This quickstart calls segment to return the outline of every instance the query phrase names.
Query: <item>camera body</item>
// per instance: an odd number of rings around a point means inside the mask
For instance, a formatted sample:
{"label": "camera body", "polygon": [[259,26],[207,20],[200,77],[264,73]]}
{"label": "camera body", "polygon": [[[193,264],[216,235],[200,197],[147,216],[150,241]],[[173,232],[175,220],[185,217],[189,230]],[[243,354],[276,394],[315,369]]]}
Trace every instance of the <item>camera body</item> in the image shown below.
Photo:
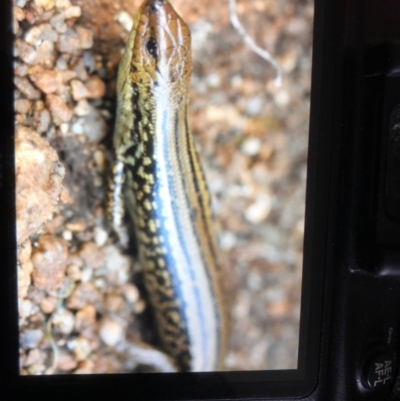
{"label": "camera body", "polygon": [[321,135],[331,131],[332,149],[330,210],[328,220],[329,229],[325,287],[324,317],[321,354],[321,374],[325,370],[313,399],[334,400],[373,400],[396,399],[397,389],[394,385],[397,375],[398,330],[399,314],[396,306],[399,301],[399,258],[400,244],[398,212],[399,208],[397,183],[399,178],[398,155],[398,105],[400,100],[399,47],[400,29],[394,18],[399,15],[400,7],[394,2],[367,2],[347,1],[342,4],[341,22],[335,21],[334,26],[345,28],[329,31],[337,36],[336,56],[332,55],[332,65],[322,67],[322,73],[332,72],[332,78],[322,83],[320,113],[326,113],[318,130]]}
{"label": "camera body", "polygon": [[[0,286],[1,318],[6,324],[0,335],[1,387],[2,399],[23,399],[28,395],[44,400],[64,397],[133,400],[167,399],[266,399],[271,400],[296,399],[332,401],[400,399],[400,385],[396,385],[398,374],[400,282],[400,45],[399,3],[393,0],[379,1],[343,0],[335,3],[324,0],[316,0],[315,15],[313,72],[305,240],[305,253],[298,370],[289,371],[212,373],[203,374],[139,375],[72,377],[18,377],[18,339],[16,298],[14,226],[13,169],[12,154],[12,135],[6,138],[2,159],[4,175],[1,198],[5,212],[0,217],[3,237],[2,258],[7,264]],[[13,88],[9,84],[2,95],[4,104],[3,127],[11,133],[13,129],[13,118],[9,104]],[[7,34],[3,49],[10,58],[11,39],[8,22],[0,25]],[[12,65],[5,69],[5,78],[12,79]],[[10,7],[6,11],[2,18],[10,16]]]}

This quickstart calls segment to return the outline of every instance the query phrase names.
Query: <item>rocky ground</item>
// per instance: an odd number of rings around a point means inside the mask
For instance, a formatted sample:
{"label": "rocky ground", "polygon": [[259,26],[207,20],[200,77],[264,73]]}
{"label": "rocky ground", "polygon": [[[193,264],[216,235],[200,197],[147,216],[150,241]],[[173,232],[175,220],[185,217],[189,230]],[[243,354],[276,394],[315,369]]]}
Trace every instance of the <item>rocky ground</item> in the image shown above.
{"label": "rocky ground", "polygon": [[[140,268],[132,256],[124,252],[108,229],[104,214],[107,171],[111,157],[110,147],[115,109],[115,84],[117,68],[134,14],[141,0],[14,0],[17,209],[19,303],[21,343],[20,352],[22,374],[83,373],[107,373],[143,370],[143,358],[131,348],[138,342],[152,343],[155,332],[146,318],[148,302],[143,291]],[[190,107],[190,125],[206,171],[219,230],[220,245],[224,254],[225,291],[230,294],[231,332],[229,351],[225,363],[228,370],[296,368],[298,337],[309,107],[313,6],[311,0],[238,0],[238,16],[252,38],[274,56],[284,72],[282,87],[273,84],[275,72],[271,65],[251,51],[230,24],[227,1],[204,0],[197,2],[174,0],[173,5],[190,26],[192,33],[194,66]]]}

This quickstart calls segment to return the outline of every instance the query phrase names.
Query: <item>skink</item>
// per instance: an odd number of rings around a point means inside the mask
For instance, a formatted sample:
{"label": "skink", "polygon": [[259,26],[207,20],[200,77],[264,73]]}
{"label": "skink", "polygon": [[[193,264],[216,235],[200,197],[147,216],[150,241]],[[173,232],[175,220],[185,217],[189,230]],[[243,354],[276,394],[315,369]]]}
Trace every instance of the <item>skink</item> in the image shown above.
{"label": "skink", "polygon": [[113,168],[112,191],[109,207],[114,225],[120,226],[125,207],[133,220],[138,247],[139,260],[144,272],[145,283],[155,315],[159,334],[164,351],[174,358],[181,371],[209,371],[221,369],[226,348],[227,324],[220,279],[216,241],[212,218],[209,193],[202,168],[188,127],[187,116],[190,77],[192,68],[191,53],[191,38],[189,29],[167,0],[145,0],[138,13],[119,67],[117,86],[117,111],[114,139],[115,162]]}

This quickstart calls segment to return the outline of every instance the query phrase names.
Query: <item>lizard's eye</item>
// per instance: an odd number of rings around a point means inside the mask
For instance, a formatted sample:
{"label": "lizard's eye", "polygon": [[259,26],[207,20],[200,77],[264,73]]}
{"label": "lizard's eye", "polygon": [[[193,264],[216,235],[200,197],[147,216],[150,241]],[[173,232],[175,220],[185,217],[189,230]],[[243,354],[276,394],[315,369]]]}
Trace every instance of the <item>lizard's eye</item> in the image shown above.
{"label": "lizard's eye", "polygon": [[145,47],[149,55],[155,59],[158,58],[158,50],[157,41],[153,38],[155,37],[150,37],[146,43]]}

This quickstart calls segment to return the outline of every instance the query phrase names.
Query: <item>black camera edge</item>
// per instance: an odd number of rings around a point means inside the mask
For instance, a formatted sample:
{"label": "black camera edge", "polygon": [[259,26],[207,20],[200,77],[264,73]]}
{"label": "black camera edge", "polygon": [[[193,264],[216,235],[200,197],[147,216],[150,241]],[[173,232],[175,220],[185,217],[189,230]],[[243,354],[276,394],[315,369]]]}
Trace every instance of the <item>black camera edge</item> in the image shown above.
{"label": "black camera edge", "polygon": [[299,357],[298,369],[283,371],[253,372],[226,372],[195,374],[154,374],[150,375],[22,377],[18,374],[18,344],[16,275],[15,270],[15,220],[13,146],[12,2],[2,2],[0,17],[2,66],[1,117],[3,134],[0,158],[0,258],[2,262],[0,288],[0,400],[21,400],[31,397],[43,400],[61,399],[134,400],[195,400],[246,399],[327,401],[400,400],[399,367],[400,269],[400,4],[394,0],[343,0],[337,1],[315,0],[312,90],[304,258]]}

